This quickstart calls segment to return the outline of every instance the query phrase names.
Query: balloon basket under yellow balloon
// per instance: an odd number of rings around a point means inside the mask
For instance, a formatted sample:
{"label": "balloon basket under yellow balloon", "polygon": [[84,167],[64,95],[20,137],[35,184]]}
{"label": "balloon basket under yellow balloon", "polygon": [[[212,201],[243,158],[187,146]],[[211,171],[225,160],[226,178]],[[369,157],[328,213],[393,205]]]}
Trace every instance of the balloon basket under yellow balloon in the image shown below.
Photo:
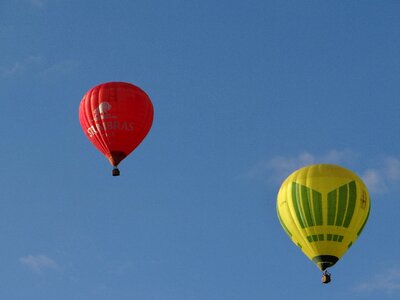
{"label": "balloon basket under yellow balloon", "polygon": [[323,284],[327,284],[327,283],[331,282],[331,274],[329,272],[325,271],[324,270],[321,280]]}

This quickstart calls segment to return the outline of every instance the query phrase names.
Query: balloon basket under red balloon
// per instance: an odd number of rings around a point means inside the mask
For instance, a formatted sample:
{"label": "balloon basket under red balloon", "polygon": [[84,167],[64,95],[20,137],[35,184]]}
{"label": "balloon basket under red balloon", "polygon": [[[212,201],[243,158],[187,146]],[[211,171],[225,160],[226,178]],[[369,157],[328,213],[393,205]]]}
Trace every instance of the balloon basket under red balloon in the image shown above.
{"label": "balloon basket under red balloon", "polygon": [[112,176],[120,176],[120,172],[118,168],[115,167],[112,172]]}

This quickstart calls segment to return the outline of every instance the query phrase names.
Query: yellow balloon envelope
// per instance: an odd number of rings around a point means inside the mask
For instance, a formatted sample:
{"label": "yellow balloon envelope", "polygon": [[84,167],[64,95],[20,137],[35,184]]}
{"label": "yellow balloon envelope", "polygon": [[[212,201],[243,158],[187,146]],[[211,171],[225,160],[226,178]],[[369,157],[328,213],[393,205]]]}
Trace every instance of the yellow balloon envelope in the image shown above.
{"label": "yellow balloon envelope", "polygon": [[370,206],[370,198],[367,188],[359,177],[351,171],[336,165],[328,164],[318,164],[301,168],[290,175],[283,183],[279,191],[277,199],[277,212],[281,225],[292,240],[304,253],[312,261],[323,271],[335,264],[353,244],[361,233],[369,216]]}

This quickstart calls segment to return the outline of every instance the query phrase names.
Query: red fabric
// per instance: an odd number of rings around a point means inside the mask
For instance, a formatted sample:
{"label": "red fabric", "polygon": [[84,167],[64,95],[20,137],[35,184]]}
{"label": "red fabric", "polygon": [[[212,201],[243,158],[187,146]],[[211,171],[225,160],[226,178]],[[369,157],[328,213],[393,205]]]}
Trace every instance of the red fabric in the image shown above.
{"label": "red fabric", "polygon": [[149,98],[145,92],[139,88],[131,84],[122,82],[109,82],[97,86],[88,91],[84,96],[80,104],[79,111],[79,117],[82,128],[88,138],[98,150],[102,152],[109,160],[112,165],[116,166],[138,146],[148,133],[152,125],[154,112],[152,104]]}

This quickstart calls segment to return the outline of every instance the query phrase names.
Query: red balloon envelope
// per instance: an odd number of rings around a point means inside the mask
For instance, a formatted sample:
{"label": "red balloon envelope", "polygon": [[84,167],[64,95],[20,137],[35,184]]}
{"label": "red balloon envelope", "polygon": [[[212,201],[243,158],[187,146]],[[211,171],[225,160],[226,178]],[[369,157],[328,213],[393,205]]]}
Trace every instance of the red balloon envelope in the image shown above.
{"label": "red balloon envelope", "polygon": [[151,101],[145,92],[138,87],[129,83],[119,82],[111,82],[101,84],[93,88],[86,93],[81,101],[79,109],[79,117],[82,128],[88,138],[96,148],[106,156],[114,167],[113,175],[118,176],[119,172],[117,168],[118,164],[132,152],[142,141],[148,133],[152,124],[154,111]]}

